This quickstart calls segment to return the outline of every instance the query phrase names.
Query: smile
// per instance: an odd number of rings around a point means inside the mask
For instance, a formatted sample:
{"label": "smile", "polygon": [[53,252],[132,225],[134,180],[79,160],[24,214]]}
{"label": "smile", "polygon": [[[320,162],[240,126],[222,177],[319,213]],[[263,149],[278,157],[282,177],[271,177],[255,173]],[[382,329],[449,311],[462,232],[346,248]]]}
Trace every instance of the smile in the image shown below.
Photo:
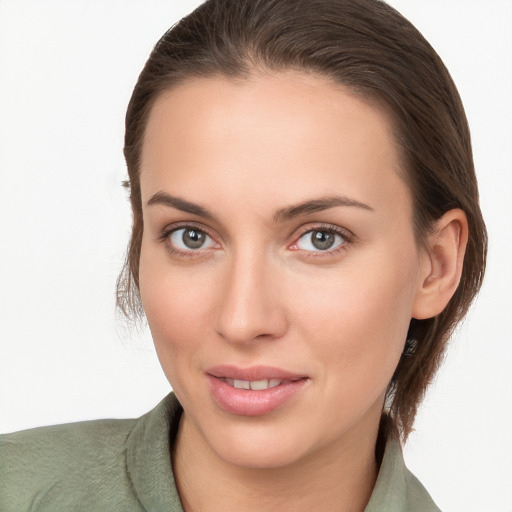
{"label": "smile", "polygon": [[229,379],[227,378],[223,380],[231,386],[238,389],[253,390],[267,390],[265,389],[276,387],[280,385],[284,382],[287,382],[279,379],[267,379],[251,381],[247,380]]}
{"label": "smile", "polygon": [[243,369],[233,366],[228,365],[211,368],[206,371],[206,376],[209,384],[210,394],[215,404],[224,411],[238,416],[259,416],[268,414],[284,406],[304,390],[310,378],[306,376],[289,372],[281,369],[269,367],[255,367]]}

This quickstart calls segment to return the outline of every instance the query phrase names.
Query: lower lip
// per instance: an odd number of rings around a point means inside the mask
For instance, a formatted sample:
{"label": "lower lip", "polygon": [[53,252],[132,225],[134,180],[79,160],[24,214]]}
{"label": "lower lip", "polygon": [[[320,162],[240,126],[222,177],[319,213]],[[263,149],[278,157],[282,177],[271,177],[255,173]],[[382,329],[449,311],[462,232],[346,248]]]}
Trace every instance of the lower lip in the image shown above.
{"label": "lower lip", "polygon": [[235,388],[219,378],[207,375],[212,395],[215,401],[221,409],[232,414],[244,416],[258,416],[267,414],[282,406],[290,400],[303,389],[308,380],[307,378],[286,382],[278,386],[259,391],[241,389]]}

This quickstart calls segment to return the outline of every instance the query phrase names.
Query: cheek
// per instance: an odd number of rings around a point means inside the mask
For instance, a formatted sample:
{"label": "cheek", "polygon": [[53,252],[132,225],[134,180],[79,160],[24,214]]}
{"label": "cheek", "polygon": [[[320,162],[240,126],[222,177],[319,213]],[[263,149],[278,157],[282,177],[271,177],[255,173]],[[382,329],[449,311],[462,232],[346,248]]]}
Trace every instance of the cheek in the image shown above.
{"label": "cheek", "polygon": [[203,284],[209,281],[199,272],[190,273],[181,272],[170,265],[168,260],[160,254],[146,249],[142,245],[139,280],[141,299],[152,335],[158,356],[165,374],[170,381],[174,381],[173,377],[177,371],[184,371],[190,367],[194,367],[194,361],[204,335],[207,316],[210,290]]}
{"label": "cheek", "polygon": [[[173,264],[165,250],[160,244],[156,245],[149,237],[144,236],[141,249],[139,276],[139,284],[142,303],[152,331],[158,332],[163,331],[169,332],[171,327],[178,327],[187,324],[186,317],[195,317],[197,313],[206,303],[209,290],[206,285],[209,281],[207,273],[199,267],[184,269],[179,265]],[[189,324],[190,328],[195,324]]]}
{"label": "cheek", "polygon": [[[317,286],[313,289],[310,282],[303,281],[295,296],[295,323],[302,332],[300,338],[306,340],[315,340],[309,347],[317,357],[336,370],[331,375],[351,376],[362,383],[371,382],[370,375],[387,384],[395,369],[403,349],[410,320],[415,291],[416,274],[413,262],[408,269],[407,265],[393,266],[388,264],[383,267],[362,264],[357,270],[355,267],[334,273],[326,279],[317,282]],[[379,268],[386,268],[386,272],[381,272]]]}

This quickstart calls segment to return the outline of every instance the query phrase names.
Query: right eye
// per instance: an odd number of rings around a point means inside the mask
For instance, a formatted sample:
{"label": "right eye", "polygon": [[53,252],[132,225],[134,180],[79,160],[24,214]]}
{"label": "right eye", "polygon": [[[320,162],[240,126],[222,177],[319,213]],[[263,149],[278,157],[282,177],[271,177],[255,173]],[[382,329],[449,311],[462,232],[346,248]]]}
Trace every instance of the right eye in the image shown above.
{"label": "right eye", "polygon": [[185,227],[174,230],[168,235],[168,239],[172,248],[178,251],[187,252],[203,249],[208,249],[214,247],[216,244],[212,238],[203,231],[194,227]]}

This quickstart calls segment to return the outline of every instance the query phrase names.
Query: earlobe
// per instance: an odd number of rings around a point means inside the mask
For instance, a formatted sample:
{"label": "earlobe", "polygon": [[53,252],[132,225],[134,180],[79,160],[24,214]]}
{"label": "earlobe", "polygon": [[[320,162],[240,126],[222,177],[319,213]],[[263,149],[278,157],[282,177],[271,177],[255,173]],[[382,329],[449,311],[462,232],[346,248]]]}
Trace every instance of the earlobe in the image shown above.
{"label": "earlobe", "polygon": [[422,270],[412,316],[417,319],[425,319],[433,317],[442,312],[455,292],[459,284],[462,272],[464,258],[468,237],[468,223],[465,213],[459,209],[452,209],[447,212],[435,223],[434,231],[428,238],[425,256],[426,260]]}

